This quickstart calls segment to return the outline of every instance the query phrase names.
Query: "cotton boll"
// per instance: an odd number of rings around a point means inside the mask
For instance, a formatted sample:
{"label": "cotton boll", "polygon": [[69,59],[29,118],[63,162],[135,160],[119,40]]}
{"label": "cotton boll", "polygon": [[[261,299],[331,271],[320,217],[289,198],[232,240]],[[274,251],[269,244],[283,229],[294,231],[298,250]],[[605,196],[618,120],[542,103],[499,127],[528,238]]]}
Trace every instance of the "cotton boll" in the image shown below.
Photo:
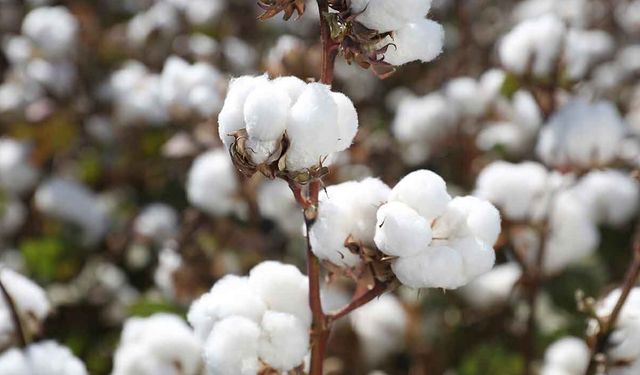
{"label": "cotton boll", "polygon": [[486,242],[473,238],[466,238],[462,239],[459,239],[449,242],[449,246],[456,250],[462,257],[464,266],[464,274],[466,279],[465,283],[491,270],[495,262],[495,253],[491,245]]}
{"label": "cotton boll", "polygon": [[352,2],[351,7],[354,12],[358,13],[363,12],[356,17],[356,20],[368,28],[382,33],[398,29],[410,21],[415,21],[425,17],[430,9],[431,4],[431,0],[405,0],[398,2],[391,0],[373,0],[365,1],[359,0]]}
{"label": "cotton boll", "polygon": [[0,140],[0,188],[9,193],[16,194],[21,194],[27,191],[33,187],[37,181],[39,173],[29,160],[30,150],[25,144],[10,138],[2,137]]}
{"label": "cotton boll", "polygon": [[83,229],[83,239],[87,244],[91,244],[95,243],[101,239],[107,231],[109,223],[105,210],[101,206],[96,195],[86,187],[73,181],[55,177],[53,177],[41,184],[36,191],[34,198],[36,208],[46,215],[57,218],[78,226]]}
{"label": "cotton boll", "polygon": [[445,85],[444,92],[449,99],[465,116],[479,116],[484,113],[491,98],[485,95],[479,82],[472,78],[468,77],[459,77],[451,80]]}
{"label": "cotton boll", "polygon": [[609,347],[607,351],[607,354],[610,359],[614,361],[637,361],[640,357],[640,321],[629,319],[618,322],[615,329],[610,336],[608,342]]}
{"label": "cotton boll", "polygon": [[389,195],[389,201],[396,201],[405,203],[416,211],[427,220],[431,221],[442,214],[446,209],[448,204],[451,199],[446,189],[446,183],[440,176],[433,172],[428,170],[419,170],[406,175],[403,179],[398,182]]}
{"label": "cotton boll", "polygon": [[293,171],[311,167],[319,162],[322,157],[337,151],[340,137],[338,122],[338,107],[332,96],[328,86],[317,83],[310,83],[305,89],[291,109],[289,115],[287,133],[291,143],[291,147],[287,154],[287,169]]}
{"label": "cotton boll", "polygon": [[262,330],[258,347],[258,352],[261,359],[272,367],[282,371],[288,371],[302,364],[309,348],[309,328],[295,316],[287,313],[272,311],[267,311],[264,315],[261,324]]}
{"label": "cotton boll", "polygon": [[15,348],[10,348],[3,352],[0,356],[0,373],[5,374],[31,374],[30,365],[28,359],[21,349]]}
{"label": "cotton boll", "polygon": [[246,99],[253,90],[260,84],[264,84],[268,80],[266,76],[260,76],[256,77],[250,76],[241,76],[230,81],[226,97],[222,108],[218,118],[218,122],[219,126],[218,130],[220,138],[228,149],[229,145],[234,141],[234,137],[228,134],[246,127],[244,120],[244,106]]}
{"label": "cotton boll", "polygon": [[177,212],[172,207],[162,203],[155,203],[146,206],[140,214],[136,218],[134,222],[134,230],[139,234],[154,240],[158,243],[161,243],[173,237],[177,232],[178,222]]}
{"label": "cotton boll", "polygon": [[248,135],[250,137],[260,141],[275,141],[281,138],[286,128],[288,113],[291,106],[291,100],[288,94],[285,90],[277,89],[273,84],[263,84],[256,87],[247,97],[244,106],[244,121]]}
{"label": "cotton boll", "polygon": [[569,166],[583,168],[605,165],[615,159],[618,149],[626,131],[626,126],[614,105],[607,101],[590,103],[580,99],[575,99],[566,104],[552,116],[541,132],[536,149],[537,153],[546,164],[558,167],[565,167]]}
{"label": "cotton boll", "polygon": [[424,251],[428,248],[432,238],[430,223],[410,207],[401,202],[390,202],[380,207],[377,213],[377,227],[374,239],[377,247],[385,254],[395,256],[412,256]]}
{"label": "cotton boll", "polygon": [[264,301],[268,309],[291,314],[295,316],[308,326],[311,321],[311,312],[308,305],[308,279],[294,266],[288,265],[273,261],[265,261],[256,266],[250,271],[249,284]]}
{"label": "cotton boll", "polygon": [[127,38],[134,46],[140,48],[149,40],[152,35],[159,37],[163,40],[171,39],[180,31],[180,15],[178,9],[172,5],[166,2],[157,2],[144,12],[136,14],[127,24]]}
{"label": "cotton boll", "polygon": [[278,179],[279,180],[267,180],[262,183],[258,189],[257,194],[257,201],[260,213],[264,217],[272,220],[288,234],[292,236],[300,236],[303,225],[303,216],[299,207],[293,196],[291,190],[286,182]]}
{"label": "cotton boll", "polygon": [[350,229],[353,225],[354,219],[351,211],[346,207],[341,207],[339,203],[336,204],[330,201],[320,203],[316,221],[312,227],[309,236],[313,252],[318,258],[329,261],[337,266],[346,267],[355,267],[360,261],[359,255],[353,253],[343,245],[351,233]]}
{"label": "cotton boll", "polygon": [[186,188],[188,201],[193,205],[207,213],[214,216],[225,215],[235,212],[241,211],[243,207],[242,203],[236,201],[235,196],[238,186],[233,165],[227,152],[222,149],[215,149],[206,152],[198,156],[194,161],[189,171]]}
{"label": "cotton boll", "polygon": [[584,340],[574,337],[565,337],[556,341],[547,348],[544,358],[544,365],[541,374],[546,375],[560,374],[573,375],[580,375],[585,373],[589,364],[590,352],[588,347]]}
{"label": "cotton boll", "polygon": [[175,315],[163,313],[157,313],[145,318],[131,317],[125,322],[120,343],[115,353],[113,375],[126,375],[183,374],[197,374],[201,364],[201,343],[183,320]]}
{"label": "cotton boll", "polygon": [[209,374],[218,375],[254,375],[259,371],[258,350],[260,335],[260,327],[253,321],[243,317],[233,316],[223,320],[214,326],[214,328],[205,344],[204,351],[204,356]]}
{"label": "cotton boll", "polygon": [[410,257],[400,257],[393,262],[391,267],[394,273],[402,284],[415,288],[434,288],[455,289],[463,285],[467,282],[464,272],[464,262],[462,257],[457,251],[449,246],[431,246],[425,251]]}
{"label": "cotton boll", "polygon": [[494,267],[493,269],[484,274],[479,276],[464,287],[460,289],[460,293],[465,300],[473,306],[480,309],[487,309],[502,304],[507,300],[515,285],[522,275],[522,269],[517,263],[505,263]]}
{"label": "cotton boll", "polygon": [[507,69],[517,74],[524,74],[531,61],[534,75],[542,76],[550,73],[560,54],[563,42],[563,37],[565,33],[565,25],[557,16],[550,14],[525,20],[512,29],[501,41],[498,50],[501,63]]}
{"label": "cotton boll", "polygon": [[357,336],[362,349],[365,361],[372,367],[384,361],[390,354],[402,350],[408,329],[408,322],[409,318],[399,299],[391,294],[385,294],[370,302],[353,312],[350,316],[352,326]]}
{"label": "cotton boll", "polygon": [[271,81],[272,85],[277,89],[286,91],[289,96],[291,103],[295,103],[305,89],[307,84],[302,80],[294,76],[284,76],[282,77],[278,77]]}
{"label": "cotton boll", "polygon": [[386,38],[384,43],[393,43],[395,45],[390,45],[384,55],[384,61],[392,65],[400,66],[410,62],[418,60],[422,62],[428,62],[436,58],[442,52],[444,40],[444,30],[441,24],[427,19],[423,19],[407,24],[393,33],[393,40],[390,42]]}
{"label": "cotton boll", "polygon": [[344,196],[348,201],[340,204],[351,206],[352,215],[353,221],[350,233],[354,236],[354,239],[363,243],[373,243],[373,239],[376,229],[376,213],[378,209],[387,200],[391,189],[378,178],[367,177],[354,185],[350,185],[351,192]]}
{"label": "cotton boll", "polygon": [[216,283],[212,288],[210,292],[203,295],[192,304],[187,315],[188,322],[194,327],[196,335],[203,340],[208,336],[212,329],[220,320],[235,316],[240,316],[251,320],[256,323],[260,323],[262,316],[267,308],[265,303],[247,277],[240,277],[232,275],[227,275]]}
{"label": "cotton boll", "polygon": [[87,375],[88,373],[84,364],[78,358],[74,356],[70,349],[53,341],[43,341],[29,345],[23,353],[26,358],[29,370],[28,374],[35,375]]}
{"label": "cotton boll", "polygon": [[344,94],[336,92],[332,92],[331,94],[337,105],[338,111],[338,123],[339,139],[335,150],[336,152],[345,150],[350,147],[356,135],[358,128],[358,115],[352,101]]}
{"label": "cotton boll", "polygon": [[613,52],[615,44],[613,38],[607,33],[603,31],[586,31],[578,29],[570,29],[565,43],[564,58],[566,63],[568,76],[574,80],[582,79],[593,65]]}
{"label": "cotton boll", "polygon": [[34,43],[47,57],[56,58],[69,56],[74,51],[79,27],[78,22],[65,6],[55,6],[53,7],[42,7],[31,10],[26,16],[23,21],[22,28],[22,34],[30,38]]}

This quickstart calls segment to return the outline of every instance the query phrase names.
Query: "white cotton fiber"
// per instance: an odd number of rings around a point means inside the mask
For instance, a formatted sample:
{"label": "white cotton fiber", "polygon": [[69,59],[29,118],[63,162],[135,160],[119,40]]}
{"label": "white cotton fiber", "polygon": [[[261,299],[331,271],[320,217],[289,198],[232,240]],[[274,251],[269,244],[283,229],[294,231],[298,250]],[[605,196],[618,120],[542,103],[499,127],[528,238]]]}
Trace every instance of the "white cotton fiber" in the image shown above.
{"label": "white cotton fiber", "polygon": [[244,106],[244,120],[247,132],[250,137],[260,141],[275,141],[281,138],[286,128],[288,115],[291,104],[291,100],[288,94],[285,90],[276,88],[273,84],[267,83],[257,86],[247,97]]}
{"label": "white cotton fiber", "polygon": [[377,228],[374,240],[379,250],[388,255],[397,256],[411,256],[424,251],[428,248],[432,238],[431,227],[429,221],[422,217],[412,208],[401,202],[390,202],[380,207],[377,212]]}
{"label": "white cotton fiber", "polygon": [[389,201],[396,201],[405,203],[417,211],[421,216],[430,221],[445,212],[448,203],[451,199],[447,191],[445,181],[439,176],[433,172],[428,170],[419,170],[409,174],[399,181],[391,191],[389,197]]}
{"label": "white cotton fiber", "polygon": [[392,263],[392,270],[402,284],[415,288],[436,288],[455,289],[463,285],[468,281],[465,279],[464,264],[462,257],[457,251],[449,246],[431,246],[425,251],[410,257],[400,257]]}
{"label": "white cotton fiber", "polygon": [[234,138],[228,134],[245,128],[244,117],[244,107],[245,101],[248,96],[257,85],[264,83],[268,80],[266,76],[241,76],[230,81],[229,86],[225,100],[218,118],[218,130],[220,138],[228,149]]}
{"label": "white cotton fiber", "polygon": [[486,273],[476,278],[467,285],[460,289],[461,296],[473,306],[480,309],[488,309],[505,302],[509,296],[516,283],[520,278],[522,274],[522,269],[518,264],[510,262],[496,266]]}
{"label": "white cotton fiber", "polygon": [[560,339],[551,344],[547,349],[544,356],[544,363],[541,374],[544,375],[564,374],[571,375],[579,375],[585,373],[589,363],[590,353],[589,348],[584,340],[574,337],[568,336]]}
{"label": "white cotton fiber", "polygon": [[339,139],[335,151],[343,151],[350,147],[356,135],[358,128],[358,115],[352,101],[344,94],[336,92],[332,92],[331,94],[337,105],[338,113],[338,125]]}
{"label": "white cotton fiber", "polygon": [[205,343],[204,356],[209,375],[254,375],[259,371],[258,348],[260,336],[260,327],[253,321],[243,317],[237,316],[233,316],[223,320],[215,325],[211,334]]}
{"label": "white cotton fiber", "polygon": [[[428,62],[436,58],[442,52],[444,40],[444,30],[441,24],[431,20],[426,19],[422,19],[405,25],[393,33],[393,39],[391,42],[395,45],[390,45],[385,54],[384,61],[397,66],[418,60],[422,62]],[[386,38],[385,43],[390,41]]]}
{"label": "white cotton fiber", "polygon": [[258,349],[259,356],[271,366],[282,371],[286,371],[303,363],[309,348],[309,330],[307,326],[295,316],[291,314],[273,311],[267,311],[264,315],[261,324],[262,329]]}
{"label": "white cotton fiber", "polygon": [[431,5],[431,0],[404,0],[400,1],[392,0],[370,0],[366,1],[360,0],[352,1],[351,7],[354,12],[363,12],[356,17],[356,20],[365,26],[381,33],[399,29],[408,22],[417,20],[426,17]]}

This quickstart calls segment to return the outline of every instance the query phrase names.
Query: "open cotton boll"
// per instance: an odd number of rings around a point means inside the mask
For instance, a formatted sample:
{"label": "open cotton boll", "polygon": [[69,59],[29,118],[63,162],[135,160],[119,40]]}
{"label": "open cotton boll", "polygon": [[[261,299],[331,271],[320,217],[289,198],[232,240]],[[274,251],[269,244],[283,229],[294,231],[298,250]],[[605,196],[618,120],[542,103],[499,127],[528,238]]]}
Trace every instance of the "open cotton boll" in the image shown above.
{"label": "open cotton boll", "polygon": [[354,330],[357,335],[365,360],[370,366],[374,366],[384,361],[390,354],[402,350],[407,333],[409,317],[398,298],[391,294],[387,293],[361,307],[350,314],[351,323]]}
{"label": "open cotton boll", "polygon": [[358,128],[358,114],[351,100],[344,94],[336,92],[332,92],[331,94],[337,105],[338,113],[338,125],[339,139],[335,150],[336,152],[345,150],[350,147],[356,135]]}
{"label": "open cotton boll", "polygon": [[[39,325],[44,320],[51,310],[51,307],[44,290],[39,286],[27,278],[16,272],[0,264],[0,279],[7,292],[11,297],[18,314],[24,322],[29,322],[31,327]],[[9,306],[3,297],[0,301],[0,346],[5,346],[11,343],[15,334],[15,329],[11,315],[12,313]]]}
{"label": "open cotton boll", "polygon": [[164,2],[157,2],[151,6],[148,10],[137,14],[128,22],[126,31],[128,40],[134,47],[141,48],[153,36],[164,41],[169,40],[177,35],[180,30],[180,17],[179,10],[171,4],[163,1]]}
{"label": "open cotton boll", "polygon": [[450,101],[466,116],[479,116],[484,113],[491,99],[488,92],[486,94],[480,82],[470,77],[459,77],[451,80],[447,83],[444,89],[445,94]]}
{"label": "open cotton boll", "polygon": [[310,231],[309,236],[313,252],[319,259],[326,260],[338,266],[345,267],[355,267],[360,261],[359,255],[353,253],[343,245],[351,233],[350,229],[352,228],[355,221],[353,213],[349,208],[340,206],[340,203],[334,203],[330,199],[325,202],[320,203],[316,220]]}
{"label": "open cotton boll", "polygon": [[213,149],[198,156],[194,161],[188,173],[186,190],[188,199],[191,204],[209,214],[214,216],[225,215],[232,213],[241,213],[244,207],[243,203],[236,200],[235,196],[238,186],[234,167],[228,154],[224,149]]}
{"label": "open cotton boll", "polygon": [[474,195],[489,200],[499,208],[506,218],[516,221],[530,219],[538,219],[536,214],[538,203],[548,192],[548,173],[545,167],[535,162],[524,162],[517,164],[501,161],[495,161],[485,167],[480,173],[477,179]]}
{"label": "open cotton boll", "polygon": [[145,207],[142,211],[136,218],[133,225],[135,232],[141,235],[154,240],[157,243],[161,243],[171,238],[177,233],[178,225],[178,216],[176,210],[172,207],[162,203],[154,203]]}
{"label": "open cotton boll", "polygon": [[[28,345],[20,354],[24,357],[21,362],[28,366],[15,374],[40,375],[87,375],[88,372],[83,362],[72,353],[70,349],[54,341],[48,340]],[[0,371],[2,370],[3,364],[2,364],[4,356],[0,357]],[[8,372],[8,374],[14,374],[14,372]]]}
{"label": "open cotton boll", "polygon": [[593,220],[598,223],[616,226],[620,226],[625,224],[636,215],[640,198],[640,187],[636,179],[627,173],[621,171],[608,169],[602,171],[596,170],[592,171],[581,178],[577,184],[573,187],[573,191],[582,199],[590,213]]}
{"label": "open cotton boll", "polygon": [[539,17],[525,20],[518,24],[507,34],[503,38],[499,45],[498,52],[501,63],[506,69],[518,74],[524,74],[529,66],[530,62],[533,73],[539,76],[549,74],[559,58],[565,35],[565,25],[556,15],[548,14]]}
{"label": "open cotton boll", "polygon": [[57,177],[53,177],[42,183],[37,189],[34,197],[35,205],[38,210],[46,215],[68,222],[82,228],[84,241],[88,244],[92,244],[98,241],[103,237],[107,230],[109,225],[108,218],[96,195],[85,186],[73,181]]}
{"label": "open cotton boll", "polygon": [[603,31],[587,31],[573,28],[568,31],[564,49],[564,56],[567,72],[570,79],[577,80],[582,79],[594,64],[605,58],[613,52],[615,44],[613,38],[607,33]]}
{"label": "open cotton boll", "polygon": [[78,22],[71,12],[64,6],[45,7],[34,8],[25,16],[22,26],[22,34],[30,38],[34,43],[47,57],[54,58],[69,57],[73,52],[76,47],[77,37],[79,26]]}
{"label": "open cotton boll", "polygon": [[441,24],[431,20],[425,19],[420,19],[408,24],[393,32],[393,37],[391,42],[388,38],[383,41],[383,44],[392,43],[384,54],[384,61],[392,65],[399,66],[414,61],[428,62],[436,58],[442,52],[444,40],[444,30]]}
{"label": "open cotton boll", "polygon": [[449,246],[459,253],[463,259],[465,284],[477,277],[491,270],[495,262],[495,252],[492,245],[479,239],[470,237],[466,238],[458,239],[449,242]]}
{"label": "open cotton boll", "polygon": [[278,77],[271,81],[272,85],[278,89],[286,91],[289,96],[291,103],[295,103],[298,99],[306,87],[307,84],[302,80],[294,76],[281,76],[283,77]]}
{"label": "open cotton boll", "polygon": [[615,329],[609,337],[607,354],[610,359],[614,361],[628,362],[637,361],[640,357],[640,321],[628,319],[618,322]]}
{"label": "open cotton boll", "polygon": [[555,113],[541,131],[536,148],[536,152],[545,163],[558,168],[569,167],[588,168],[592,166],[603,166],[614,160],[624,137],[627,127],[613,103],[606,101],[591,103],[581,99],[575,99],[566,104]]}
{"label": "open cotton boll", "polygon": [[256,289],[249,283],[249,278],[232,275],[228,275],[221,279],[212,287],[211,291],[203,295],[192,304],[187,315],[188,322],[194,327],[196,335],[202,340],[206,339],[217,322],[223,319],[233,316],[241,316],[251,320],[259,324],[267,307],[265,302],[258,293]]}
{"label": "open cotton boll", "polygon": [[428,248],[432,238],[431,227],[429,222],[410,207],[401,202],[390,202],[380,207],[377,212],[377,228],[374,239],[375,243],[379,250],[388,255],[397,256],[411,256],[424,251]]}
{"label": "open cotton boll", "polygon": [[230,134],[246,127],[244,120],[244,108],[245,100],[254,89],[260,84],[267,83],[268,79],[266,75],[261,76],[243,76],[232,79],[229,83],[227,94],[222,108],[218,117],[218,126],[219,137],[223,142],[227,149],[235,139]]}
{"label": "open cotton boll", "polygon": [[401,257],[395,260],[391,266],[394,273],[402,284],[415,288],[434,288],[455,289],[463,285],[469,281],[465,278],[464,262],[459,252],[452,248],[447,246],[432,245],[425,251],[413,256],[407,257]]}
{"label": "open cotton boll", "polygon": [[318,164],[322,158],[338,150],[340,135],[338,121],[338,106],[332,96],[328,85],[317,83],[312,83],[307,86],[291,109],[289,115],[287,133],[291,143],[286,159],[287,169],[294,171],[311,167]]}
{"label": "open cotton boll", "polygon": [[307,277],[300,272],[295,266],[285,264],[273,261],[266,261],[257,265],[250,271],[249,280],[249,284],[263,300],[269,310],[287,313],[294,315],[306,325],[311,324],[311,312],[308,305],[308,282]]}
{"label": "open cotton boll", "polygon": [[309,349],[309,327],[292,314],[273,311],[267,311],[264,315],[261,324],[261,334],[258,347],[258,351],[260,358],[272,367],[281,371],[288,371],[302,364]]}
{"label": "open cotton boll", "polygon": [[260,335],[260,327],[253,320],[238,316],[233,316],[225,319],[216,324],[205,344],[204,351],[204,357],[207,365],[208,373],[212,375],[255,375],[259,371],[258,350]]}
{"label": "open cotton boll", "polygon": [[20,194],[24,193],[30,189],[36,184],[39,173],[29,160],[30,153],[28,146],[23,143],[8,137],[0,137],[0,189],[12,194]]}
{"label": "open cotton boll", "polygon": [[291,100],[288,94],[284,89],[280,89],[270,83],[265,83],[257,86],[247,97],[244,106],[244,120],[247,132],[250,137],[262,141],[275,141],[281,138],[286,128],[288,115],[291,104]]}
{"label": "open cotton boll", "polygon": [[[628,321],[626,320],[635,321],[640,321],[640,287],[633,287],[620,311],[618,318],[618,322]],[[606,297],[599,301],[596,307],[596,312],[599,318],[606,318],[612,313],[621,295],[622,291],[620,288],[616,288],[609,293]]]}
{"label": "open cotton boll", "polygon": [[389,197],[389,201],[395,201],[402,202],[414,209],[423,217],[430,222],[437,217],[444,213],[451,198],[447,191],[445,182],[440,176],[433,172],[428,170],[418,170],[407,175],[399,181],[391,191]]}
{"label": "open cotton boll", "polygon": [[431,6],[431,0],[404,0],[400,2],[392,0],[356,0],[351,2],[351,8],[353,12],[362,14],[357,15],[356,20],[368,28],[383,33],[399,29],[408,22],[418,20],[426,16]]}
{"label": "open cotton boll", "polygon": [[294,198],[290,188],[285,181],[278,179],[276,180],[265,180],[259,187],[257,193],[257,201],[260,214],[265,218],[272,220],[283,230],[288,234],[292,236],[300,236],[304,224],[302,212]]}
{"label": "open cotton boll", "polygon": [[196,375],[201,365],[201,343],[184,321],[176,315],[163,313],[157,313],[145,318],[131,317],[125,322],[120,342],[114,356],[114,366],[113,375],[153,375],[157,374],[178,375],[185,374]]}
{"label": "open cotton boll", "polygon": [[557,375],[561,374],[570,375],[581,375],[585,373],[589,364],[590,354],[589,348],[584,340],[574,337],[567,336],[560,339],[551,344],[547,349],[544,356],[544,364],[540,374],[545,375]]}
{"label": "open cotton boll", "polygon": [[460,289],[460,293],[465,300],[473,306],[480,309],[488,309],[506,302],[512,290],[522,274],[522,269],[517,263],[506,263],[498,265],[486,273],[478,277],[464,287]]}

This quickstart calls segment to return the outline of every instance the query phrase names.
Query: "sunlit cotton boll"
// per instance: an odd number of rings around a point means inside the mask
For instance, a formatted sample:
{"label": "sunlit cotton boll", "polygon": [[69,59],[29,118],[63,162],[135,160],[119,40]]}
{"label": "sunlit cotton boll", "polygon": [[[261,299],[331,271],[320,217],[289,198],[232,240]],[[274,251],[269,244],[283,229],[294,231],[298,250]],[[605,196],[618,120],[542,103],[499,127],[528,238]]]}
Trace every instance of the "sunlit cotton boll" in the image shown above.
{"label": "sunlit cotton boll", "polygon": [[208,373],[214,375],[254,375],[259,371],[258,348],[260,336],[260,328],[258,324],[251,320],[240,316],[233,316],[223,320],[215,326],[211,334],[205,344],[204,358],[207,365]]}
{"label": "sunlit cotton boll", "polygon": [[73,52],[76,47],[79,26],[77,21],[65,6],[54,6],[52,7],[42,7],[36,8],[29,12],[23,20],[22,29],[22,33],[33,41],[37,48],[43,52],[46,57],[53,58],[69,57]]}
{"label": "sunlit cotton boll", "polygon": [[522,269],[517,263],[505,263],[494,267],[493,269],[480,276],[459,290],[464,300],[476,308],[485,310],[505,303],[522,274]]}
{"label": "sunlit cotton boll", "polygon": [[29,147],[25,144],[11,138],[3,137],[0,140],[0,189],[12,194],[19,194],[24,193],[30,189],[36,184],[39,173],[38,171],[29,160],[30,154]]}
{"label": "sunlit cotton boll", "polygon": [[[51,307],[44,290],[39,286],[24,276],[8,268],[4,265],[0,263],[0,279],[7,292],[12,298],[14,306],[22,321],[27,323],[22,329],[34,330],[39,328],[39,324],[44,320],[50,311]],[[0,301],[0,346],[4,347],[13,341],[16,333],[12,317],[12,312],[4,297]]]}
{"label": "sunlit cotton boll", "polygon": [[29,345],[24,349],[15,348],[6,351],[0,355],[0,373],[5,374],[38,375],[87,375],[88,373],[85,366],[80,359],[74,356],[70,349],[53,341],[43,341]]}
{"label": "sunlit cotton boll", "polygon": [[430,222],[437,217],[444,213],[451,198],[447,191],[445,182],[440,176],[433,172],[428,170],[419,170],[410,173],[401,179],[393,188],[389,196],[389,201],[395,201],[404,203],[416,210],[420,215]]}
{"label": "sunlit cotton boll", "polygon": [[45,181],[37,188],[34,199],[36,208],[46,215],[68,222],[81,228],[84,241],[88,244],[93,244],[100,240],[104,235],[108,229],[109,221],[105,210],[101,205],[97,196],[85,186],[74,181],[57,177],[53,177]]}
{"label": "sunlit cotton boll", "polygon": [[292,314],[273,311],[267,311],[263,316],[261,324],[261,333],[259,341],[258,351],[260,358],[273,367],[282,371],[286,371],[302,364],[304,358],[308,351],[309,341],[308,325],[305,325],[302,321]]}
{"label": "sunlit cotton boll", "polygon": [[179,316],[163,313],[157,313],[145,318],[131,317],[125,322],[120,342],[115,353],[113,375],[153,375],[157,374],[176,375],[197,375],[201,366],[201,343],[186,323]]}
{"label": "sunlit cotton boll", "polygon": [[444,30],[441,24],[431,20],[425,19],[421,19],[408,24],[393,32],[391,41],[389,37],[384,39],[381,46],[392,42],[384,54],[384,61],[392,65],[400,66],[413,61],[429,62],[437,57],[442,52],[444,40]]}
{"label": "sunlit cotton boll", "polygon": [[186,188],[188,201],[194,206],[213,216],[227,215],[233,213],[242,213],[245,208],[245,204],[236,198],[238,184],[235,173],[235,169],[227,151],[223,149],[213,149],[198,156],[194,161],[189,171]]}
{"label": "sunlit cotton boll", "polygon": [[584,340],[574,337],[567,336],[560,339],[551,344],[547,349],[544,356],[544,364],[540,375],[581,375],[585,373],[589,364],[590,352],[589,348]]}
{"label": "sunlit cotton boll", "polygon": [[506,69],[518,74],[524,74],[531,63],[532,73],[539,76],[549,74],[552,70],[560,55],[565,33],[565,24],[555,15],[548,14],[536,18],[528,19],[515,26],[509,33],[505,35],[499,45],[498,51],[501,63]]}
{"label": "sunlit cotton boll", "polygon": [[358,337],[362,350],[362,354],[365,360],[370,366],[374,366],[382,362],[395,352],[402,350],[404,345],[408,327],[408,316],[401,303],[393,294],[386,294],[368,303],[352,313],[350,317],[352,326]]}
{"label": "sunlit cotton boll", "polygon": [[431,0],[403,0],[401,3],[393,0],[353,0],[351,3],[351,10],[355,13],[359,13],[355,19],[368,28],[382,33],[399,29],[409,22],[425,18],[431,6]]}
{"label": "sunlit cotton boll", "polygon": [[353,241],[365,244],[372,244],[374,239],[376,222],[376,210],[387,200],[390,191],[389,187],[379,180],[374,178],[368,178],[358,182],[353,181],[327,187],[326,192],[321,194],[316,223],[312,226],[309,234],[313,252],[321,259],[329,261],[337,266],[348,267],[353,267],[360,262],[358,255],[354,254],[344,245],[349,238]]}
{"label": "sunlit cotton boll", "polygon": [[536,151],[545,164],[560,168],[586,168],[606,165],[614,160],[627,130],[627,127],[613,103],[606,101],[590,103],[582,99],[575,99],[566,104],[555,113],[541,131],[537,146]]}
{"label": "sunlit cotton boll", "polygon": [[171,238],[177,233],[178,223],[178,219],[176,210],[170,206],[162,203],[154,203],[145,207],[142,211],[136,218],[133,225],[136,233],[153,240],[157,243],[161,243]]}

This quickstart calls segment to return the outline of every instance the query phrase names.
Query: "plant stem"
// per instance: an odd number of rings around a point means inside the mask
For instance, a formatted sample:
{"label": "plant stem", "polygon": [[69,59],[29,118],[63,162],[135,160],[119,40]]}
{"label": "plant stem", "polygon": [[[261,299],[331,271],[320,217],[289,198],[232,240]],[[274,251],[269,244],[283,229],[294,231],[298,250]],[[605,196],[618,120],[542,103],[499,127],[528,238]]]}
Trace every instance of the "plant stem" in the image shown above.
{"label": "plant stem", "polygon": [[23,348],[26,347],[28,341],[23,328],[21,320],[14,301],[2,281],[1,274],[2,270],[0,267],[0,291],[5,300],[7,305],[9,308],[11,317],[13,321],[15,329],[18,342],[18,346]]}
{"label": "plant stem", "polygon": [[331,323],[340,318],[346,315],[376,298],[380,296],[384,293],[389,290],[391,286],[397,283],[397,279],[393,278],[384,282],[376,281],[375,286],[359,296],[356,295],[349,304],[334,313],[327,316],[328,323]]}
{"label": "plant stem", "polygon": [[601,321],[600,329],[596,337],[595,342],[591,349],[591,354],[587,374],[595,374],[598,366],[597,358],[599,354],[604,354],[607,342],[610,335],[614,328],[623,307],[631,291],[635,285],[640,274],[640,224],[636,227],[633,244],[633,260],[626,272],[624,281],[620,295],[610,315],[605,319]]}
{"label": "plant stem", "polygon": [[335,60],[338,51],[336,43],[331,39],[331,32],[326,17],[329,12],[328,0],[317,0],[320,16],[320,25],[322,50],[321,65],[321,71],[320,82],[328,85],[332,85],[334,70]]}

